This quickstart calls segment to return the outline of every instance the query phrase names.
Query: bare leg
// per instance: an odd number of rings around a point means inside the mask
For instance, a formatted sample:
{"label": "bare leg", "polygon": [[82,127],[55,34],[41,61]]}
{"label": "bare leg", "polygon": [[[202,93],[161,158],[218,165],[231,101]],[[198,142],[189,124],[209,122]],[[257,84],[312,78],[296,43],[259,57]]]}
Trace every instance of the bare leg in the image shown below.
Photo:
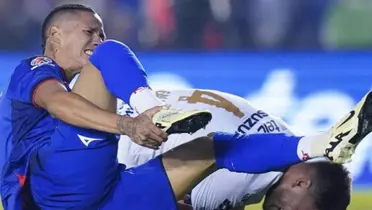
{"label": "bare leg", "polygon": [[216,170],[215,161],[213,151],[213,144],[212,140],[208,137],[201,137],[178,147],[164,154],[162,158],[163,164],[167,175],[172,187],[174,193],[177,200],[181,200],[185,194],[189,192],[201,181]]}
{"label": "bare leg", "polygon": [[83,69],[72,90],[72,92],[80,95],[102,109],[114,113],[116,113],[117,100],[107,89],[105,85],[102,77],[100,71],[96,68],[89,62]]}

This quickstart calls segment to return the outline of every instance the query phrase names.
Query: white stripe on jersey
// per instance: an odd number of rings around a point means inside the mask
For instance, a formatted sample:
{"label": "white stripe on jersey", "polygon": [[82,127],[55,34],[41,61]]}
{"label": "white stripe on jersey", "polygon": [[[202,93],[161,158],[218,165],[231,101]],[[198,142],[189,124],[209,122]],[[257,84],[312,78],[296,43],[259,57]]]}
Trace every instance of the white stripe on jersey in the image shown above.
{"label": "white stripe on jersey", "polygon": [[[212,113],[212,120],[207,126],[205,130],[200,130],[192,135],[186,134],[172,135],[166,143],[157,151],[139,146],[131,141],[127,136],[122,136],[119,146],[118,155],[119,162],[126,164],[129,167],[137,166],[175,147],[212,132],[219,131],[234,133],[250,134],[255,133],[285,133],[292,135],[287,126],[282,121],[267,114],[263,111],[255,108],[246,100],[240,97],[226,93],[210,90],[200,90],[191,89],[187,90],[165,91],[157,91],[157,96],[174,109],[192,110],[195,109],[209,109]],[[235,173],[224,169],[217,171],[209,176],[193,189],[191,194],[191,198],[194,209],[199,210],[210,210],[229,209],[225,207],[251,204],[260,202],[263,197],[269,188],[280,178],[282,174],[277,172],[273,172],[262,174],[255,174]],[[120,108],[120,114],[134,113],[129,106],[125,105]]]}

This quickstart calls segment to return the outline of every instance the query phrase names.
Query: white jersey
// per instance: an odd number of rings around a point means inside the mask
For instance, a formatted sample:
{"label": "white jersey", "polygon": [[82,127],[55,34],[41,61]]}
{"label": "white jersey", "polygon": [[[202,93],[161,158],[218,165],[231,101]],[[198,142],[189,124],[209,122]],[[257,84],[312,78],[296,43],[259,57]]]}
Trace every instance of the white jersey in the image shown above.
{"label": "white jersey", "polygon": [[[157,151],[140,146],[134,143],[126,136],[122,136],[119,145],[118,156],[119,162],[126,164],[129,167],[138,166],[159,155],[180,145],[199,137],[204,136],[211,132],[220,131],[245,134],[262,133],[283,133],[292,134],[283,122],[267,114],[263,111],[255,108],[246,100],[240,97],[226,93],[211,90],[191,89],[186,90],[168,91],[157,91],[157,96],[173,109],[191,110],[198,109],[207,109],[211,111],[212,115],[212,120],[204,130],[200,130],[192,135],[184,134],[171,135],[166,143]],[[253,174],[237,173],[231,172],[225,169],[220,169],[209,176],[193,189],[191,193],[191,201],[194,209],[212,210],[227,209],[238,206],[252,204],[260,202],[267,191],[278,180],[282,174],[277,172],[273,172],[262,174]],[[126,104],[119,106],[119,113],[131,116],[135,112]]]}

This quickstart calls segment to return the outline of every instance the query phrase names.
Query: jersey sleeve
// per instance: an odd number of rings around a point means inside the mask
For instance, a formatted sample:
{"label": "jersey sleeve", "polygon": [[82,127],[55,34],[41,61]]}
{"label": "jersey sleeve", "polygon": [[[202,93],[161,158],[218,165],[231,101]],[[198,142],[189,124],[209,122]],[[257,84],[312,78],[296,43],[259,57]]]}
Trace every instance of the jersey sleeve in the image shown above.
{"label": "jersey sleeve", "polygon": [[48,58],[42,62],[36,63],[35,65],[35,60],[36,59],[40,59],[40,56],[29,62],[25,61],[18,66],[16,68],[11,78],[9,85],[8,93],[11,98],[25,103],[33,103],[33,94],[42,83],[49,80],[56,80],[63,83],[63,79],[62,77],[60,68],[55,64]]}

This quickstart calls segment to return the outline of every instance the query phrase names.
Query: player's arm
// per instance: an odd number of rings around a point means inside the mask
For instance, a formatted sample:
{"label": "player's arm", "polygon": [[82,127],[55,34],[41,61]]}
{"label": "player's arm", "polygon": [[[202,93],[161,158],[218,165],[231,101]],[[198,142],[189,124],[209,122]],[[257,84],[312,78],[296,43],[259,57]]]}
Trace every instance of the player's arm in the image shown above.
{"label": "player's arm", "polygon": [[77,94],[67,91],[64,85],[59,81],[55,79],[50,79],[42,82],[34,89],[32,101],[35,105],[45,109],[53,116],[63,121],[76,126],[98,130],[111,133],[121,134],[126,133],[127,127],[120,127],[117,122],[122,121],[124,125],[129,125],[133,123],[133,119],[128,117],[118,115],[104,111],[92,103]]}
{"label": "player's arm", "polygon": [[47,79],[37,85],[33,92],[32,101],[36,106],[43,108],[49,112],[53,116],[67,123],[80,127],[98,130],[111,133],[122,134],[130,136],[133,141],[140,145],[155,149],[158,149],[163,139],[162,133],[158,134],[154,130],[149,128],[155,127],[148,116],[150,112],[157,112],[156,108],[151,109],[134,118],[122,116],[103,110],[89,101],[77,94],[67,91],[63,84],[59,80],[53,79]]}

